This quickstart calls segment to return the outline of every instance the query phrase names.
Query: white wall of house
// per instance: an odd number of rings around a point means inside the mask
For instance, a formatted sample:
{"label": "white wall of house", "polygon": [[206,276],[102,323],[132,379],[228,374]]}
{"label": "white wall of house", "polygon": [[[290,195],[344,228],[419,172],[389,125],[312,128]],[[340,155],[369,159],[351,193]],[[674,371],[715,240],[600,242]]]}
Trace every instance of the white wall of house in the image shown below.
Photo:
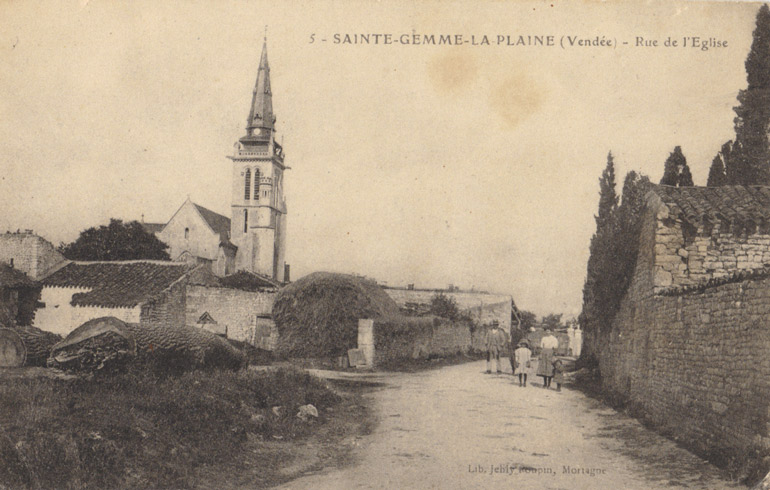
{"label": "white wall of house", "polygon": [[87,288],[43,287],[40,300],[45,306],[36,310],[33,324],[38,328],[65,336],[88,320],[105,316],[112,316],[126,322],[139,323],[141,310],[140,306],[132,307],[110,308],[91,306],[74,306],[70,304],[74,294],[91,291]]}

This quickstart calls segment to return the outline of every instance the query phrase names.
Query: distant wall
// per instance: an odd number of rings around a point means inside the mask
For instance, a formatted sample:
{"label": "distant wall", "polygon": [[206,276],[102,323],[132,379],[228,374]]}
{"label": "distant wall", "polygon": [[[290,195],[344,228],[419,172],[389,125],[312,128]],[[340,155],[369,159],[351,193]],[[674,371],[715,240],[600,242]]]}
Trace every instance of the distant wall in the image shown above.
{"label": "distant wall", "polygon": [[268,350],[274,350],[278,338],[278,334],[271,316],[273,303],[277,292],[254,292],[228,288],[191,285],[187,287],[185,319],[187,325],[195,326],[203,314],[208,312],[220,328],[225,327],[229,338],[250,343],[260,348]]}
{"label": "distant wall", "polygon": [[504,330],[510,331],[511,319],[511,296],[484,293],[468,292],[457,292],[422,290],[396,289],[385,288],[384,290],[397,304],[400,308],[404,308],[410,303],[429,305],[433,296],[440,293],[452,298],[457,302],[458,308],[462,311],[468,311],[476,322],[480,324],[488,324],[496,319]]}
{"label": "distant wall", "polygon": [[11,264],[34,280],[40,280],[48,275],[59,266],[65,263],[66,259],[60,254],[50,242],[32,233],[26,232],[19,233],[6,233],[0,234],[0,262]]}

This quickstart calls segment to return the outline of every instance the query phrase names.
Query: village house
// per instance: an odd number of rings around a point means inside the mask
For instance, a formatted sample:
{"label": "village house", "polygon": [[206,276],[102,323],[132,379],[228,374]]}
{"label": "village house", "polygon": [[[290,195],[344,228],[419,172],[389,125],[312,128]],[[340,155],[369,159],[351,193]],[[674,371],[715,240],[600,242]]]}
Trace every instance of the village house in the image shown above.
{"label": "village house", "polygon": [[35,313],[34,326],[64,336],[87,321],[99,317],[112,316],[129,323],[158,323],[172,326],[185,324],[185,303],[186,285],[193,274],[203,272],[203,266],[194,267],[181,263],[139,260],[135,261],[103,262],[71,262],[41,281],[42,287],[40,302],[41,306]]}
{"label": "village house", "polygon": [[654,186],[647,196],[641,223],[638,254],[632,280],[613,322],[604,333],[591,332],[592,351],[597,353],[604,390],[625,401],[642,416],[703,453],[735,455],[756,451],[764,455],[770,454],[770,411],[766,402],[770,394],[770,330],[767,323],[770,316],[770,187],[755,186],[683,187]]}

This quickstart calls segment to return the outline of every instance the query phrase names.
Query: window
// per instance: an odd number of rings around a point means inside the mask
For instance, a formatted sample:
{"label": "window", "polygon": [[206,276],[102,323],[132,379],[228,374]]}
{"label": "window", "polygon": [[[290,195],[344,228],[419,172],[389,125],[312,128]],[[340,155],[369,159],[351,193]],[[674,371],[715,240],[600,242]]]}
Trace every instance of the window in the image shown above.
{"label": "window", "polygon": [[189,228],[185,228],[184,233],[184,237],[185,239],[189,239]]}
{"label": "window", "polygon": [[248,210],[244,209],[244,228],[243,232],[246,233],[247,233],[248,227]]}
{"label": "window", "polygon": [[254,198],[255,200],[259,200],[260,177],[260,171],[257,167],[254,172]]}
{"label": "window", "polygon": [[251,177],[251,173],[250,169],[246,169],[245,177],[244,196],[244,200],[248,200],[250,199]]}

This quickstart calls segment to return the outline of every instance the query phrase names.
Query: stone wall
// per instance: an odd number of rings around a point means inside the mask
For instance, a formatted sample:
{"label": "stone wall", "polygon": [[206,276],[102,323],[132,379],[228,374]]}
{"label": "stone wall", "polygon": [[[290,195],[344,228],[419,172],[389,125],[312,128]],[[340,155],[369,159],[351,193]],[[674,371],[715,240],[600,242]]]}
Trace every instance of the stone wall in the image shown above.
{"label": "stone wall", "polygon": [[[399,335],[389,335],[384,340],[379,329],[385,328],[382,321],[375,319],[374,326],[375,350],[375,364],[385,364],[402,359],[423,359],[448,356],[471,351],[473,344],[473,338],[467,325],[440,320],[433,321],[433,317],[414,318],[414,323],[409,330]],[[481,342],[483,344],[483,333]]]}
{"label": "stone wall", "polygon": [[600,366],[604,388],[639,409],[642,415],[705,453],[717,448],[739,454],[750,449],[759,448],[766,452],[770,451],[768,432],[770,388],[770,331],[767,327],[767,320],[770,316],[770,278],[732,283],[674,296],[657,296],[637,301],[625,300],[614,323],[608,344],[600,357]]}
{"label": "stone wall", "polygon": [[199,320],[207,312],[219,326],[225,328],[228,338],[248,342],[260,348],[268,350],[274,350],[278,334],[271,316],[276,292],[254,292],[228,288],[191,285],[187,287],[185,319],[187,325],[196,326]]}
{"label": "stone wall", "polygon": [[656,228],[654,274],[655,292],[659,292],[671,287],[700,284],[714,278],[723,278],[737,271],[747,271],[763,269],[770,264],[770,232],[767,227],[743,226],[738,224],[718,221],[714,222],[689,223],[671,215],[665,204],[651,196],[651,205],[656,217]]}

